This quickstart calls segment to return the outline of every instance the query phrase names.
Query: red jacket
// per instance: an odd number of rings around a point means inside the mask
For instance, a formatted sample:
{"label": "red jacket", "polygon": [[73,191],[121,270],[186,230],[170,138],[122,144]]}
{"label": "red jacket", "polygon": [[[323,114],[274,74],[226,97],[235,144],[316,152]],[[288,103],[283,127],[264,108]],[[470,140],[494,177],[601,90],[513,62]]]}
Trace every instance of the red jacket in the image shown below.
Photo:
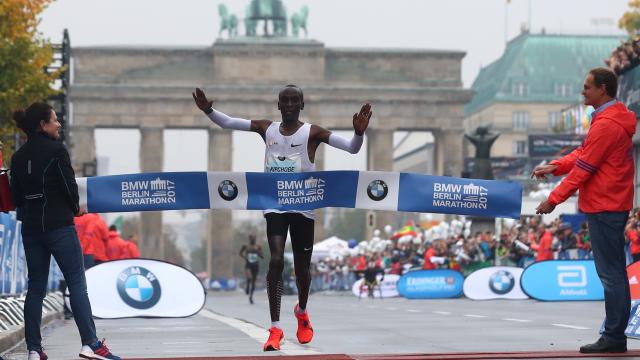
{"label": "red jacket", "polygon": [[80,241],[81,246],[83,254],[92,255],[94,254],[93,238],[93,234],[91,232],[90,222],[92,221],[92,218],[86,214],[85,215],[74,218],[74,222],[77,234]]}
{"label": "red jacket", "polygon": [[552,246],[553,240],[553,236],[550,231],[546,230],[541,236],[538,243],[531,243],[531,249],[536,250],[537,254],[536,261],[552,260],[554,259],[553,254]]}
{"label": "red jacket", "polygon": [[92,238],[95,259],[101,261],[108,261],[109,259],[106,254],[106,245],[108,230],[104,221],[98,214],[90,213],[83,216],[84,217],[90,217],[91,221],[87,231],[88,231],[93,235]]}
{"label": "red jacket", "polygon": [[423,269],[426,270],[433,270],[437,268],[436,265],[431,262],[431,258],[437,255],[436,252],[435,248],[432,247],[427,250],[424,255],[424,262]]}
{"label": "red jacket", "polygon": [[639,254],[640,252],[640,238],[638,230],[633,230],[631,229],[626,231],[626,235],[630,242],[630,250],[631,254]]}
{"label": "red jacket", "polygon": [[595,213],[607,211],[628,211],[633,207],[634,179],[634,166],[632,136],[635,132],[637,120],[635,114],[627,109],[623,103],[618,102],[596,115],[582,145],[566,156],[550,163],[558,166],[553,175],[569,175],[551,193],[548,199],[550,204],[556,205],[564,201],[578,190],[580,191],[579,200],[579,209],[585,213]]}
{"label": "red jacket", "polygon": [[117,231],[108,231],[108,240],[106,246],[107,257],[111,260],[116,260],[126,258],[128,257],[128,246],[124,241],[119,235]]}

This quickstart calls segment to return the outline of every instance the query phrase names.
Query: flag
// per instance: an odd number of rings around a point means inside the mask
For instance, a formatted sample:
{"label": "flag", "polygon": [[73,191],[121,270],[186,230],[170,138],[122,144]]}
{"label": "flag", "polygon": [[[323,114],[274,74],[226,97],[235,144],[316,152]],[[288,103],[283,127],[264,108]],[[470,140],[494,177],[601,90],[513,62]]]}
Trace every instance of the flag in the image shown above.
{"label": "flag", "polygon": [[417,236],[416,228],[414,223],[413,220],[409,220],[405,225],[405,226],[391,236],[392,241],[393,240],[398,239],[404,236],[409,235],[413,237]]}

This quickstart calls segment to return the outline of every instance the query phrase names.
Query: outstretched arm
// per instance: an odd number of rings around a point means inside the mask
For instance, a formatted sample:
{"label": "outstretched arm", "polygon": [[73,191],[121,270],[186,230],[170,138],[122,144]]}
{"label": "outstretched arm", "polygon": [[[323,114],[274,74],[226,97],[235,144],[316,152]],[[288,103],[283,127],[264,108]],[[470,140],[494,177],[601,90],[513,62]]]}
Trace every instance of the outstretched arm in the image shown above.
{"label": "outstretched arm", "polygon": [[316,127],[317,129],[316,138],[321,142],[323,142],[331,146],[348,152],[353,154],[358,153],[363,143],[364,138],[363,137],[364,133],[368,126],[371,115],[372,117],[371,105],[367,103],[361,109],[359,113],[354,114],[353,119],[353,126],[355,134],[352,138],[348,139],[332,133],[330,131],[320,127]]}
{"label": "outstretched arm", "polygon": [[224,129],[247,131],[257,132],[264,137],[266,130],[271,123],[269,120],[250,120],[228,116],[220,111],[213,109],[213,101],[208,99],[201,88],[196,88],[196,91],[192,95],[197,107],[201,110],[217,125]]}

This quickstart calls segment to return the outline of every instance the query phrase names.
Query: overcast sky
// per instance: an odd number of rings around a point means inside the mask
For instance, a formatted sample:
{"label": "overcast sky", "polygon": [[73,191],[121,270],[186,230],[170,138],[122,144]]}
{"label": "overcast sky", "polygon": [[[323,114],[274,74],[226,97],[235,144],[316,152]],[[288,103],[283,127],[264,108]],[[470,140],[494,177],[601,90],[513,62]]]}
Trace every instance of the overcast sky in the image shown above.
{"label": "overcast sky", "polygon": [[[512,38],[518,34],[522,25],[531,18],[533,33],[545,28],[548,33],[621,34],[616,23],[627,7],[627,0],[514,0],[508,6],[506,0],[283,0],[290,15],[306,4],[311,9],[308,23],[309,37],[324,42],[327,47],[353,47],[447,49],[466,51],[462,72],[464,87],[470,87],[480,68],[499,58],[505,48],[505,37]],[[44,35],[55,42],[59,42],[64,28],[69,29],[72,46],[115,45],[209,46],[216,40],[219,27],[218,0],[57,0],[44,11],[40,27]],[[206,133],[169,131],[165,135],[165,171],[206,170]],[[114,133],[110,130],[101,130],[96,135],[98,157],[109,157],[108,173],[138,172],[139,134],[130,131]],[[253,155],[249,160],[242,158],[239,151],[234,151],[234,171],[261,171],[262,157]],[[234,134],[234,144],[252,144],[242,148],[244,153],[259,154],[263,146],[259,138],[251,134]],[[356,156],[347,156],[349,163],[337,163],[343,156],[330,151],[326,156],[330,169],[342,166],[364,167],[364,151]],[[228,0],[223,2],[242,19],[249,0]]]}

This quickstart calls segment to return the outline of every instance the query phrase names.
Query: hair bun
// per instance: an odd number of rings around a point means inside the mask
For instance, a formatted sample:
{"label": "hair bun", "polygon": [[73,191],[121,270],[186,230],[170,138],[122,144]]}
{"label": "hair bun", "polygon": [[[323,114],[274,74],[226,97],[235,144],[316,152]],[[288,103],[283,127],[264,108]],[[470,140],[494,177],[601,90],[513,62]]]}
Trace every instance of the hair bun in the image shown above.
{"label": "hair bun", "polygon": [[17,126],[22,129],[25,121],[26,119],[26,111],[24,110],[18,110],[13,112],[13,119],[16,123]]}

